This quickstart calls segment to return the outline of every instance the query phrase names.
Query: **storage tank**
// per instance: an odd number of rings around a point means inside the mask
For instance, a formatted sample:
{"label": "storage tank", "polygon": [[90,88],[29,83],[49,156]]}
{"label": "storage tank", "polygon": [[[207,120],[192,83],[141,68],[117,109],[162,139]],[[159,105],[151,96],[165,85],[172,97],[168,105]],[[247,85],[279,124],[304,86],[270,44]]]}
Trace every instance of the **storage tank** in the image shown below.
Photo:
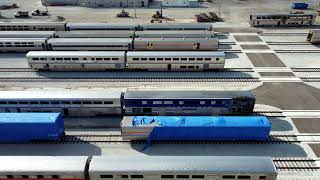
{"label": "storage tank", "polygon": [[292,9],[307,9],[308,8],[308,4],[306,3],[293,3],[292,5]]}
{"label": "storage tank", "polygon": [[12,143],[35,141],[57,141],[61,139],[64,134],[64,124],[62,116],[58,113],[0,113],[0,142],[14,142]]}

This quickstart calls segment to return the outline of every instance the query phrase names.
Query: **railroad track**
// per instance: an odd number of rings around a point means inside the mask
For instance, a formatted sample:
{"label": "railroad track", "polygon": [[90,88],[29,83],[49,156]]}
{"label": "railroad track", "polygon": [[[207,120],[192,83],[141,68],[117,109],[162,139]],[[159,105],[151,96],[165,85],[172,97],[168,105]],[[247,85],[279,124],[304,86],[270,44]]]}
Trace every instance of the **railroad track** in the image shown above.
{"label": "railroad track", "polygon": [[275,166],[278,171],[319,171],[320,167],[317,166],[316,161],[316,160],[308,158],[273,158],[273,161]]}
{"label": "railroad track", "polygon": [[311,50],[273,50],[277,53],[320,53],[320,49],[318,50],[315,49]]}
{"label": "railroad track", "polygon": [[320,72],[320,68],[291,68],[293,72]]}
{"label": "railroad track", "polygon": [[320,82],[320,77],[310,77],[312,78],[306,77],[301,77],[300,79],[305,82]]}
{"label": "railroad track", "polygon": [[[69,135],[67,134],[61,141],[57,142],[32,142],[32,144],[88,144],[93,143],[114,144],[146,144],[146,141],[135,141],[123,140],[122,136],[120,135],[105,135],[83,134],[78,134],[80,135],[75,134]],[[300,143],[302,142],[298,139],[296,135],[273,135],[266,141],[210,141],[206,140],[202,141],[180,141],[176,140],[172,141],[153,141],[152,144],[283,144]]]}
{"label": "railroad track", "polygon": [[309,34],[307,33],[259,33],[260,36],[306,36]]}
{"label": "railroad track", "polygon": [[311,43],[305,42],[275,42],[267,41],[266,43],[269,45],[313,45]]}
{"label": "railroad track", "polygon": [[232,82],[251,83],[260,82],[259,78],[190,78],[192,77],[184,78],[174,78],[170,77],[166,78],[116,78],[70,78],[66,77],[56,78],[36,77],[32,78],[27,78],[21,77],[23,78],[0,78],[0,82],[92,82],[125,83],[136,83],[134,82],[143,83],[148,83],[161,82],[166,83],[175,82],[175,83],[179,82],[184,83],[188,82],[201,83],[224,82]]}
{"label": "railroad track", "polygon": [[219,45],[236,45],[236,42],[219,42]]}

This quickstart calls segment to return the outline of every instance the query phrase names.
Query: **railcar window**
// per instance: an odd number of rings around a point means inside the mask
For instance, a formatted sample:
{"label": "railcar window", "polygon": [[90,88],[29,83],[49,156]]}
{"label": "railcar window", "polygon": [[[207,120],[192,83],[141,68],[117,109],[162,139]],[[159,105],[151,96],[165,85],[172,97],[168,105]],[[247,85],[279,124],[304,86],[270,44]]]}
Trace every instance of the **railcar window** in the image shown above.
{"label": "railcar window", "polygon": [[187,58],[181,58],[181,61],[187,61]]}
{"label": "railcar window", "polygon": [[72,60],[79,60],[79,58],[72,58]]}
{"label": "railcar window", "polygon": [[71,60],[71,58],[64,58],[64,60]]}
{"label": "railcar window", "polygon": [[103,58],[96,58],[96,60],[103,60]]}
{"label": "railcar window", "polygon": [[100,178],[113,178],[113,175],[100,175]]}
{"label": "railcar window", "polygon": [[103,104],[103,102],[101,101],[94,101],[93,104]]}
{"label": "railcar window", "polygon": [[113,61],[116,61],[120,58],[112,58]]}
{"label": "railcar window", "polygon": [[179,101],[179,104],[182,105],[184,104],[184,101]]}
{"label": "railcar window", "polygon": [[181,69],[183,69],[187,68],[187,66],[180,66]]}
{"label": "railcar window", "polygon": [[176,178],[181,179],[189,179],[189,175],[177,175]]}
{"label": "railcar window", "polygon": [[56,58],[56,60],[63,60],[63,58]]}
{"label": "railcar window", "polygon": [[147,61],[147,58],[141,58],[142,61]]}
{"label": "railcar window", "polygon": [[30,177],[27,175],[22,175],[21,177],[26,179]]}
{"label": "railcar window", "polygon": [[7,104],[7,102],[5,101],[0,101],[0,104]]}
{"label": "railcar window", "polygon": [[19,104],[16,102],[12,101],[10,102],[9,100],[9,104]]}
{"label": "railcar window", "polygon": [[39,58],[32,58],[32,60],[39,60]]}
{"label": "railcar window", "polygon": [[173,104],[173,101],[164,101],[164,104]]}
{"label": "railcar window", "polygon": [[211,61],[211,58],[205,58],[205,61]]}
{"label": "railcar window", "polygon": [[197,58],[197,61],[202,61],[204,59],[202,58]]}
{"label": "railcar window", "polygon": [[173,61],[179,61],[179,58],[173,58]]}
{"label": "railcar window", "polygon": [[60,102],[58,101],[51,101],[51,104],[60,104]]}
{"label": "railcar window", "polygon": [[36,177],[40,179],[44,178],[44,176],[42,175],[37,175]]}
{"label": "railcar window", "polygon": [[223,174],[222,179],[235,179],[235,176],[233,175],[224,175]]}
{"label": "railcar window", "polygon": [[201,106],[202,105],[206,104],[205,101],[200,101]]}
{"label": "railcar window", "polygon": [[142,104],[145,105],[147,104],[147,101],[142,101]]}
{"label": "railcar window", "polygon": [[104,104],[113,104],[113,102],[111,101],[104,101]]}
{"label": "railcar window", "polygon": [[111,59],[109,58],[104,58],[104,60],[109,61]]}
{"label": "railcar window", "polygon": [[57,175],[52,175],[52,178],[55,179],[59,179],[59,176]]}
{"label": "railcar window", "polygon": [[71,104],[71,102],[67,101],[62,101],[62,104]]}
{"label": "railcar window", "polygon": [[174,175],[161,175],[161,178],[164,179],[173,179],[174,177]]}
{"label": "railcar window", "polygon": [[163,58],[157,58],[157,61],[163,61]]}
{"label": "railcar window", "polygon": [[121,178],[126,179],[130,177],[127,175],[121,175]]}
{"label": "railcar window", "polygon": [[49,104],[49,102],[47,101],[40,101],[40,104]]}
{"label": "railcar window", "polygon": [[90,101],[83,101],[83,104],[92,104],[92,102]]}
{"label": "railcar window", "polygon": [[145,177],[142,175],[131,175],[132,180],[133,179],[136,178],[137,179],[141,179]]}
{"label": "railcar window", "polygon": [[250,176],[244,175],[240,175],[239,174],[238,179],[250,179]]}
{"label": "railcar window", "polygon": [[81,101],[73,101],[75,102],[71,102],[74,104],[81,104]]}
{"label": "railcar window", "polygon": [[261,19],[261,17],[257,17],[257,19]]}
{"label": "railcar window", "polygon": [[133,58],[133,61],[139,61],[139,58]]}
{"label": "railcar window", "polygon": [[214,105],[216,104],[216,101],[211,101],[211,104]]}
{"label": "railcar window", "polygon": [[155,61],[155,58],[149,58],[149,61]]}
{"label": "railcar window", "polygon": [[9,179],[13,179],[14,178],[13,175],[7,175],[5,176]]}
{"label": "railcar window", "polygon": [[95,60],[95,58],[91,58],[91,60]]}
{"label": "railcar window", "polygon": [[259,179],[266,179],[266,176],[260,176]]}
{"label": "railcar window", "polygon": [[193,69],[195,67],[193,66],[188,66],[189,69]]}
{"label": "railcar window", "polygon": [[87,58],[83,58],[83,60],[87,60]]}
{"label": "railcar window", "polygon": [[21,101],[18,103],[23,104],[29,104],[29,102],[27,101]]}
{"label": "railcar window", "polygon": [[55,59],[56,58],[52,58],[50,59],[54,61]]}
{"label": "railcar window", "polygon": [[39,104],[39,102],[35,101],[31,101],[30,104]]}
{"label": "railcar window", "polygon": [[171,61],[171,58],[165,58],[165,61]]}
{"label": "railcar window", "polygon": [[162,101],[153,101],[153,104],[159,105],[157,104],[162,104]]}
{"label": "railcar window", "polygon": [[192,175],[192,179],[204,179],[204,175]]}
{"label": "railcar window", "polygon": [[219,58],[216,58],[216,61],[219,61]]}

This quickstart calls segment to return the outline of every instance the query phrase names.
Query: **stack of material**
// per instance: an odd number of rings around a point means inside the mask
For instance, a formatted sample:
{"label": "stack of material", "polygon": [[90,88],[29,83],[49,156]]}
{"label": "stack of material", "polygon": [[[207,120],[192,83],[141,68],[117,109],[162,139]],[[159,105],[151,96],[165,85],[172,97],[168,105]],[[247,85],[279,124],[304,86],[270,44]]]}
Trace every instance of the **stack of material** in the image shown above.
{"label": "stack of material", "polygon": [[125,140],[147,140],[150,142],[154,140],[160,141],[163,140],[201,140],[224,141],[250,140],[255,141],[264,141],[268,139],[271,128],[271,124],[267,118],[262,116],[189,116],[134,116],[132,117],[124,117],[124,118],[121,124],[122,130],[122,135]]}

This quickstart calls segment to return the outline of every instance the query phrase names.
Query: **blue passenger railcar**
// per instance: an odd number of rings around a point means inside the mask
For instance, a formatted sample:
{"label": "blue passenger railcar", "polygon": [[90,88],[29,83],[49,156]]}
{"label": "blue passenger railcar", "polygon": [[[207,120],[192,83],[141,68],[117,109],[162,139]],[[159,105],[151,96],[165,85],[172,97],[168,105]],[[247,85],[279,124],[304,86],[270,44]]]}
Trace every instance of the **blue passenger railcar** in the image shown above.
{"label": "blue passenger railcar", "polygon": [[64,134],[64,124],[62,116],[58,113],[0,113],[0,142],[14,142],[12,143],[35,141],[57,141],[61,139]]}
{"label": "blue passenger railcar", "polygon": [[255,103],[255,94],[251,91],[139,91],[129,90],[125,92],[124,101],[124,107],[126,115],[243,115],[252,113]]}
{"label": "blue passenger railcar", "polygon": [[267,118],[263,116],[134,116],[132,117],[125,117],[121,124],[122,131],[122,135],[125,140],[144,140],[148,139],[149,141],[156,140],[202,140],[225,141],[236,141],[240,140],[261,141],[268,140],[271,129],[271,124]]}

